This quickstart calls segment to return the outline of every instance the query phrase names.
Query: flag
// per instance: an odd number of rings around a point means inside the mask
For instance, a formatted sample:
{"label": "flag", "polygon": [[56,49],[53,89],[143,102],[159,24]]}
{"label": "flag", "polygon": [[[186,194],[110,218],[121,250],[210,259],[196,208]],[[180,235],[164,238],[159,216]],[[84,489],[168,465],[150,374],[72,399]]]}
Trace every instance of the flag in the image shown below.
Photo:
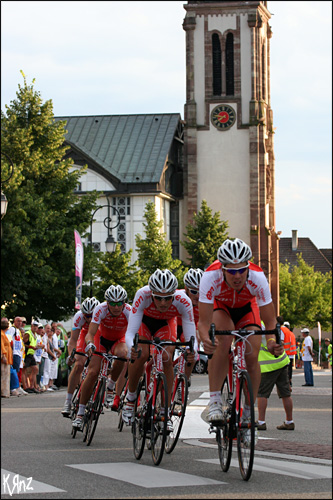
{"label": "flag", "polygon": [[75,309],[80,309],[81,305],[82,291],[83,267],[83,260],[84,254],[83,247],[80,235],[76,230],[74,230],[75,244],[75,283],[76,287],[75,304]]}

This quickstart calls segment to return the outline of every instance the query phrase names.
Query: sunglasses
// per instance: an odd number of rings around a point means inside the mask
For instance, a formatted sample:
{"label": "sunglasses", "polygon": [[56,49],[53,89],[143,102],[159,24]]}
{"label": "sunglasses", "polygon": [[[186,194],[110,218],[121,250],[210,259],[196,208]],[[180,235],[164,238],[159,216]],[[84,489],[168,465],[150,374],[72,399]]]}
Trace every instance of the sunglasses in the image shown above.
{"label": "sunglasses", "polygon": [[117,302],[109,301],[108,304],[113,307],[118,306],[122,306],[124,303],[124,301],[121,301]]}
{"label": "sunglasses", "polygon": [[152,294],[152,297],[158,301],[160,302],[164,300],[167,301],[173,300],[174,296],[174,295],[163,296],[159,296],[159,295]]}
{"label": "sunglasses", "polygon": [[90,318],[94,315],[92,314],[85,314],[83,315],[87,318]]}
{"label": "sunglasses", "polygon": [[235,269],[222,267],[222,269],[226,271],[227,273],[232,275],[236,275],[236,273],[242,274],[248,269],[249,265],[245,266],[247,267],[237,268],[233,268]]}
{"label": "sunglasses", "polygon": [[189,291],[192,295],[196,295],[200,292],[197,290],[189,289]]}

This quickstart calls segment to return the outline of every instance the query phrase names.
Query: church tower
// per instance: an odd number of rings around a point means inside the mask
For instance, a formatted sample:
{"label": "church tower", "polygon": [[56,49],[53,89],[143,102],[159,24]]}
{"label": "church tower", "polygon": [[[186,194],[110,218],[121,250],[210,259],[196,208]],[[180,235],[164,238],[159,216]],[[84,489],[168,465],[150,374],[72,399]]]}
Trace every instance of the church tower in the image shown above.
{"label": "church tower", "polygon": [[278,238],[275,228],[275,218],[273,116],[270,100],[270,40],[273,34],[269,25],[270,16],[266,1],[201,1],[193,0],[184,5],[186,12],[183,27],[186,33],[186,89],[184,151],[184,201],[181,234],[186,232],[185,226],[190,222],[194,212],[199,212],[203,198],[214,212],[220,211],[221,219],[229,222],[229,237],[240,237],[251,246],[255,262],[262,267],[270,283],[273,300],[278,314],[279,310],[278,263]]}

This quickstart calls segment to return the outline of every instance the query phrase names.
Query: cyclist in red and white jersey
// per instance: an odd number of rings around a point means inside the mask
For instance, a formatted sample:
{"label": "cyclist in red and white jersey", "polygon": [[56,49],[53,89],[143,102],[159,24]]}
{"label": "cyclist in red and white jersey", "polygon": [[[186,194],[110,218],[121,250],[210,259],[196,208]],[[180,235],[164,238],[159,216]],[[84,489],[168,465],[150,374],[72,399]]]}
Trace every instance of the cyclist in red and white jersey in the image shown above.
{"label": "cyclist in red and white jersey", "polygon": [[[85,337],[87,333],[95,307],[101,303],[94,297],[84,299],[81,305],[81,310],[76,313],[73,320],[73,325],[68,347],[68,351],[69,355],[66,361],[68,366],[72,366],[74,362],[69,358],[74,348],[79,352],[84,353],[86,345],[85,342]],[[86,358],[83,356],[75,355],[75,364],[69,376],[66,398],[62,412],[61,412],[64,417],[69,417],[73,393],[79,382],[84,366]]]}
{"label": "cyclist in red and white jersey", "polygon": [[[125,341],[125,335],[131,310],[131,306],[125,302],[127,298],[127,293],[125,289],[119,285],[111,285],[106,291],[104,296],[106,300],[94,309],[93,316],[85,340],[86,346],[85,351],[88,355],[92,355],[87,375],[82,384],[78,414],[72,425],[77,428],[81,428],[83,423],[83,416],[85,411],[85,407],[91,395],[101,367],[102,362],[102,358],[99,354],[94,354],[94,351],[105,353],[110,352],[115,355],[123,358],[127,358],[127,349]],[[113,391],[117,380],[123,368],[123,361],[115,360],[112,366],[111,377],[107,386],[108,391]]]}
{"label": "cyclist in red and white jersey", "polygon": [[[197,326],[199,318],[199,310],[198,306],[199,296],[199,287],[201,278],[203,275],[203,271],[200,269],[190,268],[184,276],[185,294],[191,299],[193,308],[194,320],[197,330]],[[182,319],[180,315],[178,315],[177,320],[177,339],[182,342],[186,340],[183,333],[182,323]],[[199,357],[198,353],[192,363],[187,362],[185,368],[185,372],[190,386],[190,377],[196,362]],[[198,342],[198,333],[196,336]]]}
{"label": "cyclist in red and white jersey", "polygon": [[[209,422],[221,421],[223,417],[221,398],[221,387],[227,373],[229,360],[228,355],[232,337],[222,336],[215,339],[215,346],[209,338],[209,329],[212,321],[215,325],[217,330],[231,330],[243,328],[254,330],[261,330],[261,318],[264,322],[268,331],[276,328],[276,317],[275,310],[267,280],[261,268],[249,261],[253,255],[249,245],[237,238],[233,240],[228,239],[222,244],[217,253],[218,259],[207,268],[200,282],[199,311],[199,321],[198,326],[200,338],[203,343],[205,352],[214,355],[209,362],[209,373],[210,401],[208,417]],[[259,335],[250,337],[246,346],[246,363],[253,387],[254,401],[256,398],[261,376],[258,360],[258,355],[262,339]],[[272,354],[279,355],[283,353],[283,347],[277,344],[272,335],[266,335],[267,348]],[[249,409],[245,408],[245,413]]]}
{"label": "cyclist in red and white jersey", "polygon": [[[195,335],[195,327],[192,302],[183,290],[178,290],[178,280],[169,269],[162,270],[158,269],[150,277],[147,285],[138,290],[134,298],[126,336],[126,343],[134,363],[130,364],[128,372],[129,384],[127,398],[122,414],[124,422],[129,425],[133,414],[137,386],[139,379],[143,372],[144,365],[149,356],[149,345],[141,345],[141,357],[132,347],[135,334],[139,332],[139,338],[151,340],[154,336],[164,340],[176,341],[177,335],[177,316],[181,315],[185,340],[189,341],[191,337]],[[173,380],[173,355],[175,346],[165,347],[163,355],[163,363],[167,382],[169,405],[171,398],[171,391]],[[168,418],[168,430],[172,431],[172,422]],[[188,358],[189,362],[193,362],[194,356],[193,352]],[[197,349],[197,344],[195,344],[195,352]]]}

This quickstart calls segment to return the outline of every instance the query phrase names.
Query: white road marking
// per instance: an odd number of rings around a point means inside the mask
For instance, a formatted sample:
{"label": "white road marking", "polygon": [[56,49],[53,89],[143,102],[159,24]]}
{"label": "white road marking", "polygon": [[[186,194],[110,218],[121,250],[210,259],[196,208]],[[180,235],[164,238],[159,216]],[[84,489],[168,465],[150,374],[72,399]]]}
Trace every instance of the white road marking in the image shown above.
{"label": "white road marking", "polygon": [[[285,460],[281,461],[267,458],[269,457],[261,458],[256,455],[253,469],[259,471],[277,474],[294,477],[306,480],[321,479],[332,479],[332,471],[331,467],[312,464],[308,464]],[[198,459],[198,461],[220,465],[219,459]],[[231,459],[231,467],[239,467],[238,459]]]}
{"label": "white road marking", "polygon": [[47,484],[42,482],[37,481],[31,478],[28,478],[14,472],[11,472],[1,468],[1,495],[8,494],[12,497],[12,494],[43,493],[41,494],[50,493],[64,492],[66,491]]}
{"label": "white road marking", "polygon": [[72,464],[66,466],[87,472],[100,475],[146,488],[153,488],[183,486],[211,485],[226,484],[225,482],[213,480],[208,478],[188,474],[165,470],[160,467],[140,465],[140,464],[124,462],[125,463]]}

